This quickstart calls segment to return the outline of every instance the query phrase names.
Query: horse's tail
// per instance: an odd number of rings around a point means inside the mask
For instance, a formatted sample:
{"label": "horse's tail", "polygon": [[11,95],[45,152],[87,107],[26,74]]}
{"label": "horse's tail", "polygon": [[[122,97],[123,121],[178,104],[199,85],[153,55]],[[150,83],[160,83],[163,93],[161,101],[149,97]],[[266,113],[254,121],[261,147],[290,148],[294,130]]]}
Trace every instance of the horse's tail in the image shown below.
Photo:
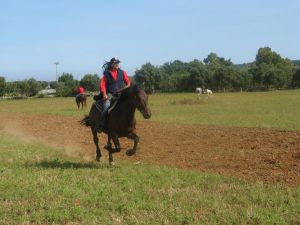
{"label": "horse's tail", "polygon": [[81,120],[78,122],[82,125],[88,126],[87,127],[91,126],[90,117],[88,116],[86,116]]}

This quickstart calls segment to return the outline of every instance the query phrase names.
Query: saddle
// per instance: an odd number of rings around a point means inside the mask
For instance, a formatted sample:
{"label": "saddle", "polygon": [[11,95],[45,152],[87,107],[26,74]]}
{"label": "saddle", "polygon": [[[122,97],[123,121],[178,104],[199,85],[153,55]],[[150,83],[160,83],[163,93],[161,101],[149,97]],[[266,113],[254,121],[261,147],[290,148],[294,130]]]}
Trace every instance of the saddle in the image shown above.
{"label": "saddle", "polygon": [[[104,102],[102,93],[100,93],[100,94],[93,97],[93,98],[95,101],[94,103],[98,110],[102,112],[104,107]],[[114,109],[117,104],[121,94],[120,93],[119,91],[118,93],[116,93],[112,95],[110,107],[108,109],[108,114]]]}
{"label": "saddle", "polygon": [[80,98],[84,96],[85,95],[80,93],[75,96],[76,101],[80,101]]}

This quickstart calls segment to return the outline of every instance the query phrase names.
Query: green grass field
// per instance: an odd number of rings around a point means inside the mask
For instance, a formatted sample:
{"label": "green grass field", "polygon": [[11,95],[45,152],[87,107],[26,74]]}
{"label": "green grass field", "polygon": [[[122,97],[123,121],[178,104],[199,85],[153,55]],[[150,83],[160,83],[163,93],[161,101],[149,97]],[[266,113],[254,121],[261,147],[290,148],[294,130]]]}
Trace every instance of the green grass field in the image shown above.
{"label": "green grass field", "polygon": [[270,186],[259,183],[250,183],[236,179],[223,177],[211,174],[181,171],[177,169],[137,164],[132,164],[124,162],[115,167],[109,167],[106,163],[98,164],[67,157],[58,150],[43,146],[38,143],[22,143],[0,132],[0,224],[297,224],[300,220],[300,189],[277,186]]}
{"label": "green grass field", "polygon": [[[198,124],[219,126],[240,127],[258,127],[271,128],[283,130],[300,130],[300,90],[290,90],[288,91],[258,92],[248,93],[216,93],[210,99],[203,95],[199,100],[196,93],[164,94],[159,94],[151,95],[149,99],[149,104],[153,114],[151,121],[186,124]],[[73,98],[47,98],[43,99],[16,100],[4,101],[0,101],[0,111],[13,112],[19,112],[68,116],[81,116],[88,113],[92,100],[90,97],[88,100],[88,108],[82,112],[76,110],[76,106]],[[138,113],[138,120],[142,116]]]}

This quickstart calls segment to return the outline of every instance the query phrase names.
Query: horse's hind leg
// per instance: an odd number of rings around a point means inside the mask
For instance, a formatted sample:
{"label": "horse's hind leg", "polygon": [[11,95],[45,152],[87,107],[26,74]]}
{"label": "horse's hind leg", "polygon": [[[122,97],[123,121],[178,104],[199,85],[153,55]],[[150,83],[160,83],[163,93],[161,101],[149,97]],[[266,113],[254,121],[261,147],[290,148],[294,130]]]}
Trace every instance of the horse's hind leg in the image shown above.
{"label": "horse's hind leg", "polygon": [[126,154],[129,156],[131,156],[135,154],[136,152],[139,141],[139,137],[134,133],[133,133],[129,135],[128,138],[134,140],[134,144],[133,149],[127,151]]}
{"label": "horse's hind leg", "polygon": [[101,152],[99,145],[99,139],[97,135],[97,132],[94,131],[94,127],[92,126],[91,128],[93,135],[94,142],[96,146],[96,161],[100,161],[101,157],[102,157]]}

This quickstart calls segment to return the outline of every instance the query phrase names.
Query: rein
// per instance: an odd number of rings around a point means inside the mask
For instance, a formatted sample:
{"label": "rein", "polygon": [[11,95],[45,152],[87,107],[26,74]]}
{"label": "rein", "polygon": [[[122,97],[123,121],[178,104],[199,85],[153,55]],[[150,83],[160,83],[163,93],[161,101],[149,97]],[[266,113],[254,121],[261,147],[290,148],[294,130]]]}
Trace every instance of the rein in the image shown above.
{"label": "rein", "polygon": [[95,105],[99,112],[103,111],[102,110],[101,107],[97,102],[96,100],[93,104]]}

